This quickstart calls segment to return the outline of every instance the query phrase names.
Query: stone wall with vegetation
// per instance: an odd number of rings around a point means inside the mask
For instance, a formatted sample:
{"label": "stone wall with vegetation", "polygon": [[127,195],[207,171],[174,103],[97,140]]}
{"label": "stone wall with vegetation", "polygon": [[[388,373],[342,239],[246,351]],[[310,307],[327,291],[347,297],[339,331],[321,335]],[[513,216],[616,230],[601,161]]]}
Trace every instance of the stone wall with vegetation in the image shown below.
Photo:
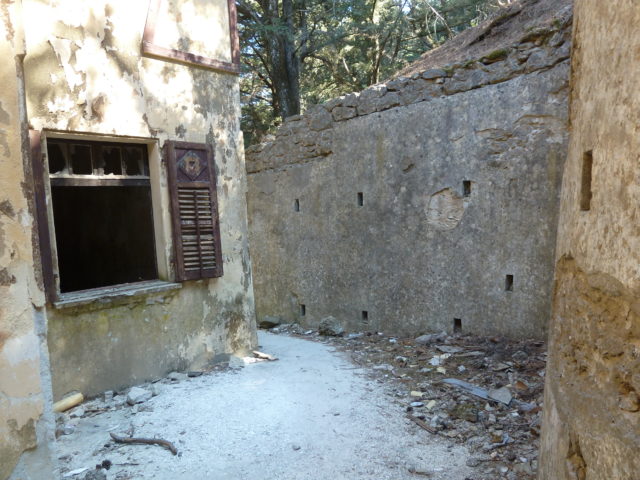
{"label": "stone wall with vegetation", "polygon": [[640,8],[637,2],[626,0],[610,4],[596,0],[577,0],[575,4],[575,22],[573,40],[570,119],[572,130],[562,188],[555,285],[544,405],[545,409],[539,475],[540,480],[599,479],[634,480],[640,476],[640,457],[637,452],[640,441],[640,158],[640,97],[637,80],[640,76],[640,38],[638,31]]}
{"label": "stone wall with vegetation", "polygon": [[315,327],[325,316],[334,316],[351,330],[383,330],[400,333],[460,329],[467,332],[544,337],[549,314],[559,190],[567,140],[566,128],[571,16],[570,9],[546,26],[523,33],[520,41],[479,58],[395,79],[311,108],[303,115],[287,119],[272,140],[246,150],[251,247],[258,320],[270,316]]}

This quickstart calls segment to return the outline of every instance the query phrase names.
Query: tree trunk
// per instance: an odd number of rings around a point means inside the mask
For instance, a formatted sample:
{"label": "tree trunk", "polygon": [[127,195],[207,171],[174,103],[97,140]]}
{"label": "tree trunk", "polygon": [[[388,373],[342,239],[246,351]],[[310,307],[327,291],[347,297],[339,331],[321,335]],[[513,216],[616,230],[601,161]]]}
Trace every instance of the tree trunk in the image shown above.
{"label": "tree trunk", "polygon": [[272,70],[271,75],[275,96],[273,104],[276,115],[283,119],[300,113],[300,60],[296,52],[295,37],[295,12],[293,0],[282,0],[282,9],[279,0],[269,0],[268,9],[265,13],[269,20],[268,22],[274,29],[276,33],[267,34],[265,39],[268,46],[268,54]]}

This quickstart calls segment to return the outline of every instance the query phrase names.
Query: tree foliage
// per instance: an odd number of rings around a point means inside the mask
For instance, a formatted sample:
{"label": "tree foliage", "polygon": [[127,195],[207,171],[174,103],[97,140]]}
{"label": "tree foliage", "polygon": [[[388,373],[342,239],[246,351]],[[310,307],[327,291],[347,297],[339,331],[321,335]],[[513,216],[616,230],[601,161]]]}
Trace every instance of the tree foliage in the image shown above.
{"label": "tree foliage", "polygon": [[241,83],[243,110],[242,122],[247,144],[255,143],[266,133],[271,132],[283,118],[300,113],[305,106],[321,102],[348,92],[361,90],[380,81],[466,28],[474,26],[500,5],[498,0],[238,0],[238,19],[244,67]]}

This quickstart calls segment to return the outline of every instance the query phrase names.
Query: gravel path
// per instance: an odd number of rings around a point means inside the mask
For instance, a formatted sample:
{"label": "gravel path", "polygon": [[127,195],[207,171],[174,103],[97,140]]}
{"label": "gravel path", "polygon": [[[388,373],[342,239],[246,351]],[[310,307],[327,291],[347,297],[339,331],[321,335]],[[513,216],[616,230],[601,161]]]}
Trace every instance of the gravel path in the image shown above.
{"label": "gravel path", "polygon": [[[161,392],[141,406],[152,410],[133,413],[130,407],[80,419],[75,433],[60,437],[58,445],[64,471],[93,466],[108,458],[114,465],[107,473],[107,479],[192,480],[196,479],[323,480],[356,479],[397,480],[423,478],[462,480],[473,473],[464,465],[469,455],[466,449],[423,431],[404,418],[401,406],[385,391],[382,385],[367,377],[365,370],[353,366],[344,355],[324,344],[286,336],[260,333],[261,350],[278,357],[279,361],[250,364],[239,370],[218,372],[172,384],[160,384]],[[136,436],[149,437],[159,436],[173,442],[181,453],[177,457],[161,447],[142,445],[115,445],[109,441],[108,431],[121,434],[132,426]],[[70,478],[83,479],[85,472]]]}

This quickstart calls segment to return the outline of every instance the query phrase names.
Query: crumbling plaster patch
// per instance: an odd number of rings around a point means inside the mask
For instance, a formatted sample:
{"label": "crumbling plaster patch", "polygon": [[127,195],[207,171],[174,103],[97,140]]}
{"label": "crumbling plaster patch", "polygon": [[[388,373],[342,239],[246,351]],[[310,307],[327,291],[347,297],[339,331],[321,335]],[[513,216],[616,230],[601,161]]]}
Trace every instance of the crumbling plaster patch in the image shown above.
{"label": "crumbling plaster patch", "polygon": [[427,211],[427,222],[432,225],[437,229],[443,231],[450,230],[456,227],[460,222],[464,213],[467,202],[464,198],[458,195],[450,188],[446,188],[435,193],[429,197]]}
{"label": "crumbling plaster patch", "polygon": [[[31,208],[28,158],[23,150],[26,120],[21,64],[21,58],[24,53],[24,38],[21,31],[21,20],[20,2],[2,2],[0,13],[0,37],[8,39],[0,44],[0,54],[4,60],[3,67],[0,71],[0,143],[0,191],[2,195],[0,222],[0,268],[2,279],[0,286],[0,396],[0,479],[9,478],[16,467],[16,478],[49,479],[54,472],[54,463],[48,447],[52,439],[50,381],[45,341],[46,325],[41,310],[45,299],[35,277],[34,256],[38,252],[33,242],[34,225]],[[42,466],[41,472],[31,471],[27,474],[26,462]]]}

